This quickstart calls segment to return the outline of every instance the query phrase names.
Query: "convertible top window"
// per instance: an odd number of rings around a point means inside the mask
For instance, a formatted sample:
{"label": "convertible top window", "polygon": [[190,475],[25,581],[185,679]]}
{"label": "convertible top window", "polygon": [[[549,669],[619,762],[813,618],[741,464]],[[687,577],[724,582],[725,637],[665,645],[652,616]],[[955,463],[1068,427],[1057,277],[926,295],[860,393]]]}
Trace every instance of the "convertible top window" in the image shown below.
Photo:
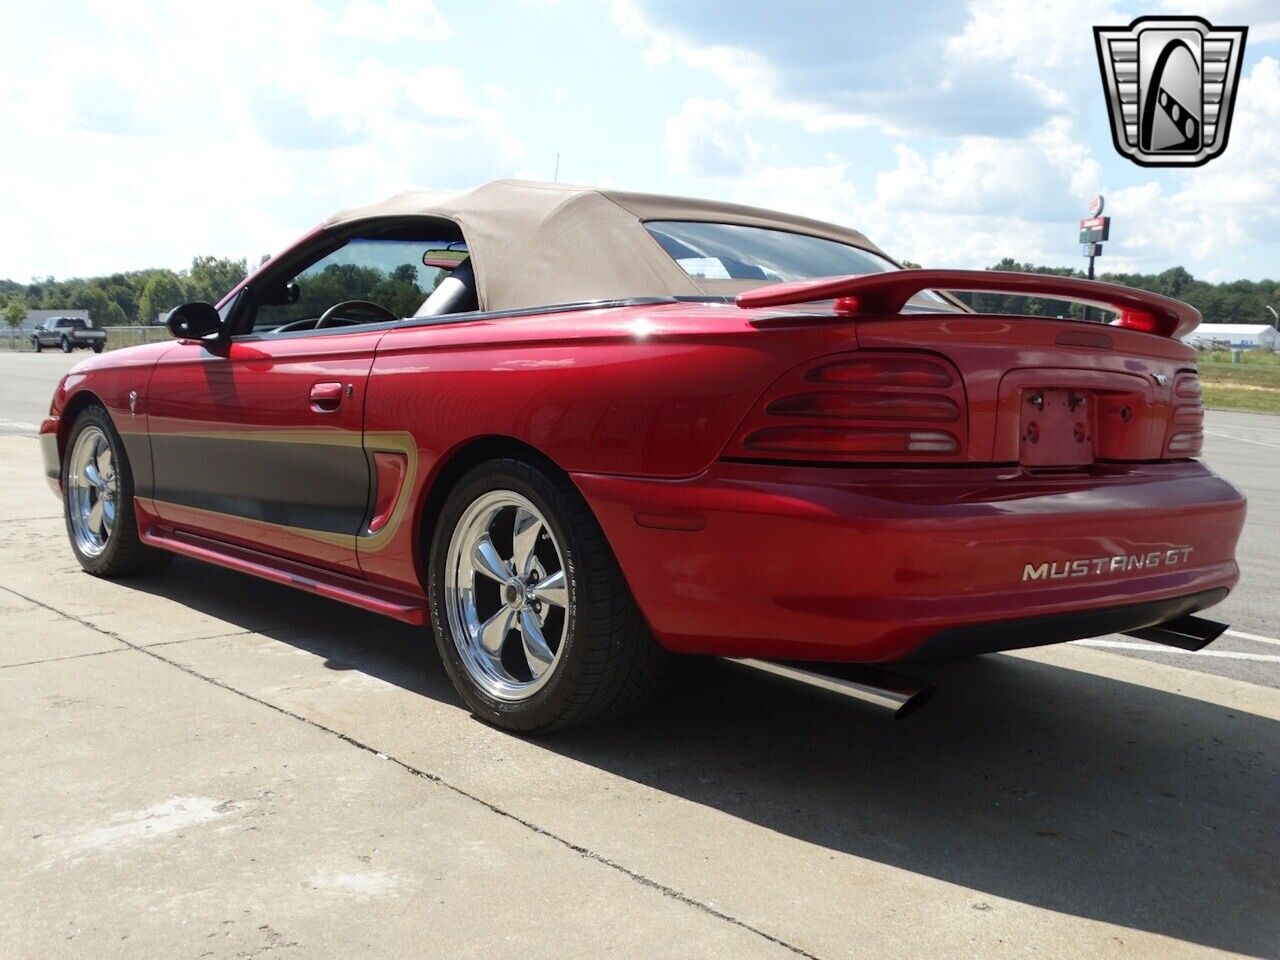
{"label": "convertible top window", "polygon": [[[888,259],[871,251],[819,237],[781,230],[734,224],[692,221],[648,221],[644,226],[663,249],[690,277],[711,280],[741,280],[771,282],[786,282],[822,277],[875,274],[900,269]],[[941,297],[928,291],[919,298],[928,301],[930,309],[955,308]]]}
{"label": "convertible top window", "polygon": [[765,228],[711,222],[650,221],[644,225],[666,252],[692,277],[712,279],[759,280],[775,282],[807,279],[817,277],[877,273],[897,269],[889,260],[869,251],[822,238]]}

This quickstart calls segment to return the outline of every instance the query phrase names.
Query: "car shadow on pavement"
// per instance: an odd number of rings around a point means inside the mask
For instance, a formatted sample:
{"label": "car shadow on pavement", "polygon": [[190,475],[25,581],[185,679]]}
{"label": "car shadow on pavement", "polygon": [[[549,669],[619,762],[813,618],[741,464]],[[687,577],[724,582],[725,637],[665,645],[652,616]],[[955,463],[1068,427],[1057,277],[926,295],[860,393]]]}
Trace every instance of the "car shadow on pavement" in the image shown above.
{"label": "car shadow on pavement", "polygon": [[[653,702],[623,722],[538,738],[538,746],[613,774],[818,846],[973,889],[975,910],[998,909],[983,894],[1247,955],[1273,956],[1280,941],[1280,723],[1182,695],[1019,658],[995,655],[968,661],[912,665],[912,672],[938,680],[939,693],[924,711],[896,724],[856,705],[827,700],[717,661],[682,660]],[[222,570],[179,561],[172,573],[132,584],[326,658],[330,669],[357,670],[441,702],[459,703],[431,646],[429,632]],[[262,629],[251,622],[272,613],[283,626]]]}

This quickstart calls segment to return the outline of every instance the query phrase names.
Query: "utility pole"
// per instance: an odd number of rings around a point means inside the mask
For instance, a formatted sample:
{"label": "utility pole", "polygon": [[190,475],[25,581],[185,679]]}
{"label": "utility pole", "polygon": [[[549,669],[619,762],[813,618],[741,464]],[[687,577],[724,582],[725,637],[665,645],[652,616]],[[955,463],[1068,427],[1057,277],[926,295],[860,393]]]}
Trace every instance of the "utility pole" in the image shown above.
{"label": "utility pole", "polygon": [[556,155],[554,175],[553,176],[553,182],[558,183],[558,173],[560,162],[560,155],[558,152]]}
{"label": "utility pole", "polygon": [[[1109,231],[1110,217],[1102,215],[1105,204],[1104,196],[1097,194],[1091,200],[1089,206],[1090,216],[1079,221],[1079,241],[1082,246],[1083,255],[1088,258],[1087,278],[1092,281],[1095,276],[1095,258],[1102,255],[1102,242],[1109,240]],[[1088,305],[1084,306],[1084,320],[1092,321],[1092,308]]]}

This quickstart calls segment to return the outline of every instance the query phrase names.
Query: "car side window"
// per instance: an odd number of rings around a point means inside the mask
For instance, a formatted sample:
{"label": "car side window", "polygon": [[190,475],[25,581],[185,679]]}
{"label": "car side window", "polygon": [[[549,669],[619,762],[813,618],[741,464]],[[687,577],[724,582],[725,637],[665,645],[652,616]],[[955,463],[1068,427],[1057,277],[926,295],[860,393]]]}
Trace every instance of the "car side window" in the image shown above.
{"label": "car side window", "polygon": [[[263,291],[262,298],[275,301],[297,298],[292,302],[259,303],[254,310],[252,329],[254,335],[273,331],[288,332],[311,329],[324,313],[339,303],[356,300],[375,304],[399,318],[411,317],[448,271],[428,264],[441,250],[450,247],[450,241],[355,238],[294,275],[287,288],[282,281],[274,291]],[[335,332],[362,322],[375,322],[386,318],[370,312],[353,309],[329,328]],[[454,242],[459,260],[467,254],[460,244]]]}

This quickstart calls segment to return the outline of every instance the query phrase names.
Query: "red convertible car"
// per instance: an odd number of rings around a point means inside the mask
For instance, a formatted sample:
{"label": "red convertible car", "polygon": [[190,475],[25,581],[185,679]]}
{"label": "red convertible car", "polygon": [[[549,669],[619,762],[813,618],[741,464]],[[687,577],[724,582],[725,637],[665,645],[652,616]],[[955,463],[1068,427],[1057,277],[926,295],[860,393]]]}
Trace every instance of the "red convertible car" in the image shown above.
{"label": "red convertible car", "polygon": [[[547,184],[500,182],[450,196],[409,193],[334,216],[213,305],[188,303],[169,318],[175,340],[92,357],[64,377],[41,430],[47,475],[63,499],[72,550],[88,572],[114,578],[152,569],[173,553],[198,558],[431,628],[448,672],[468,706],[487,721],[521,731],[553,728],[615,713],[641,699],[671,653],[721,655],[902,710],[917,705],[929,688],[883,666],[912,659],[962,656],[1119,632],[1195,649],[1225,628],[1192,614],[1223,599],[1239,577],[1233,554],[1246,509],[1240,493],[1200,463],[1203,412],[1194,351],[1177,340],[1200,320],[1184,303],[1120,286],[1043,275],[902,269],[858,231],[745,206]],[[1103,308],[1111,322],[973,313],[950,291],[992,291],[1083,302]]]}

